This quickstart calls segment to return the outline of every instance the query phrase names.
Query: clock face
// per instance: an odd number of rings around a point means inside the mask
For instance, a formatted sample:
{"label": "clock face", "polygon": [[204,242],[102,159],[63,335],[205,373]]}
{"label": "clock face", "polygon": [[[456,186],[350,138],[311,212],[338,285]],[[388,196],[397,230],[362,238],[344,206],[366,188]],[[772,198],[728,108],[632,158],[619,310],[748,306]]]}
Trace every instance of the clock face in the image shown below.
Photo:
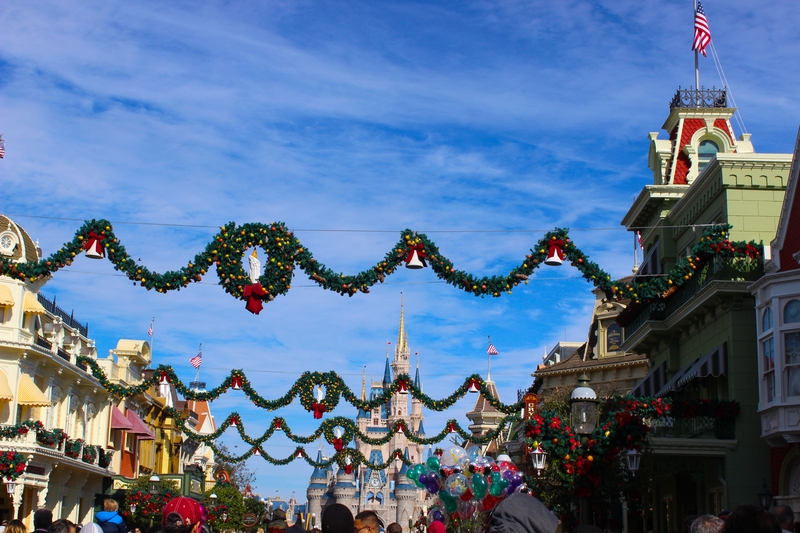
{"label": "clock face", "polygon": [[8,249],[12,247],[13,243],[11,237],[7,235],[3,235],[0,239],[0,246],[4,249]]}
{"label": "clock face", "polygon": [[376,487],[380,485],[380,480],[377,478],[373,478],[372,480],[371,478],[370,485],[373,485],[371,486]]}

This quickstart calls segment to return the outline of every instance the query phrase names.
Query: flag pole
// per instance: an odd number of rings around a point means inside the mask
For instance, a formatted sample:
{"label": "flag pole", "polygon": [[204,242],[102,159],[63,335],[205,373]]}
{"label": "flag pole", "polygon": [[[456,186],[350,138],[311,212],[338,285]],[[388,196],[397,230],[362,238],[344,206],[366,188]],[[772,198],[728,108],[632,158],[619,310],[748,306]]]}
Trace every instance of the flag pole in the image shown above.
{"label": "flag pole", "polygon": [[[150,332],[151,332],[150,337],[150,344],[151,358],[150,362],[152,363],[153,358],[154,354],[154,327],[155,317],[153,316],[151,321]],[[148,368],[150,366],[149,362],[148,364]]]}
{"label": "flag pole", "polygon": [[[488,348],[487,350],[487,381],[491,381],[491,353],[490,355]],[[489,345],[491,345],[491,337],[487,335]]]}
{"label": "flag pole", "polygon": [[[694,51],[695,75],[695,90],[699,91],[700,89],[699,64],[698,51],[696,47]],[[694,14],[696,18],[697,12],[697,0],[694,0]],[[697,92],[696,95],[700,95]]]}
{"label": "flag pole", "polygon": [[[198,366],[196,372],[195,382],[199,382],[200,370],[200,366]],[[199,346],[199,353],[202,353],[202,343],[200,343]]]}

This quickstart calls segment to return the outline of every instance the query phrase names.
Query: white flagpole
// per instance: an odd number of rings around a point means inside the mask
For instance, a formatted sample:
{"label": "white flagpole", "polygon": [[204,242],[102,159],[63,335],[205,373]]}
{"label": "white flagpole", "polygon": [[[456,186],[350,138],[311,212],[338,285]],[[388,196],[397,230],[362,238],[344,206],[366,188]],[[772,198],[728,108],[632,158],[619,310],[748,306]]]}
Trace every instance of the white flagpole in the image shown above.
{"label": "white flagpole", "polygon": [[[151,321],[150,332],[151,330],[150,338],[151,364],[153,359],[154,353],[154,327],[155,317],[153,316]],[[150,364],[148,364],[149,368]]]}
{"label": "white flagpole", "polygon": [[[199,382],[200,370],[200,368],[202,364],[202,359],[201,361],[201,365],[197,367],[196,373],[195,382]],[[200,343],[199,348],[199,354],[202,354],[202,343]]]}
{"label": "white flagpole", "polygon": [[[490,376],[491,368],[491,355],[489,351],[487,346],[487,381],[491,380],[491,374]],[[489,345],[491,345],[491,337],[487,335]]]}
{"label": "white flagpole", "polygon": [[[699,91],[700,89],[699,64],[698,51],[695,47],[694,53],[695,73],[695,90]],[[694,7],[693,28],[693,32],[695,31],[694,28],[695,20],[697,13],[697,0],[694,0]],[[694,103],[698,106],[697,102]],[[696,95],[700,95],[697,92]]]}

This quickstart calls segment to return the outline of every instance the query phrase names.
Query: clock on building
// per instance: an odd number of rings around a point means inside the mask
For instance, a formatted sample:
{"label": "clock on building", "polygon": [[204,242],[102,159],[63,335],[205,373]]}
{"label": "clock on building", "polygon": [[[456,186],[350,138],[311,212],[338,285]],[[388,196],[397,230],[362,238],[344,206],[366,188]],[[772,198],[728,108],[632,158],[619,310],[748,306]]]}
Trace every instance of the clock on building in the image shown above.
{"label": "clock on building", "polygon": [[17,236],[13,232],[9,231],[5,231],[0,234],[0,253],[7,256],[11,256],[18,242]]}
{"label": "clock on building", "polygon": [[381,484],[380,479],[373,477],[370,481],[370,485],[374,487],[377,487]]}

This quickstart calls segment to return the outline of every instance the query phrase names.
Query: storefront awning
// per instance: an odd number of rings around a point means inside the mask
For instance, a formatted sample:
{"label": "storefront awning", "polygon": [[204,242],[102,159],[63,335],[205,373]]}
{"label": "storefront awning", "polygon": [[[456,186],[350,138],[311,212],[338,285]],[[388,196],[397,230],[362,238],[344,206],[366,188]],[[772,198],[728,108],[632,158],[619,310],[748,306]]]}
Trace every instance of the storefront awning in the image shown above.
{"label": "storefront awning", "polygon": [[692,369],[699,359],[697,359],[686,365],[673,375],[671,379],[654,395],[657,397],[662,397],[679,388],[677,382],[681,379]]}
{"label": "storefront awning", "polygon": [[23,372],[20,375],[18,386],[18,393],[17,398],[19,404],[31,407],[48,407],[52,404],[47,397],[38,387],[33,381],[29,375]]}
{"label": "storefront awning", "polygon": [[14,303],[13,297],[10,289],[7,285],[0,284],[0,307],[13,307]]}
{"label": "storefront awning", "polygon": [[652,369],[648,375],[638,382],[631,392],[630,394],[635,397],[648,396],[652,396],[664,386],[666,379],[666,362],[663,362],[662,364]]}
{"label": "storefront awning", "polygon": [[136,435],[141,440],[155,440],[155,436],[152,432],[136,413],[129,409],[128,409],[126,413],[127,420],[133,425],[129,432]]}
{"label": "storefront awning", "polygon": [[0,372],[0,400],[4,400],[8,401],[13,400],[13,393],[8,383],[7,375],[3,372]]}
{"label": "storefront awning", "polygon": [[116,406],[112,406],[111,419],[111,429],[116,429],[129,430],[133,429],[133,425],[122,413]]}
{"label": "storefront awning", "polygon": [[682,387],[686,385],[691,381],[695,379],[709,377],[719,377],[723,375],[727,375],[727,343],[724,343],[719,346],[702,357],[677,381],[677,387]]}
{"label": "storefront awning", "polygon": [[26,292],[24,297],[23,308],[24,313],[35,314],[46,314],[46,311],[39,301],[35,293]]}

